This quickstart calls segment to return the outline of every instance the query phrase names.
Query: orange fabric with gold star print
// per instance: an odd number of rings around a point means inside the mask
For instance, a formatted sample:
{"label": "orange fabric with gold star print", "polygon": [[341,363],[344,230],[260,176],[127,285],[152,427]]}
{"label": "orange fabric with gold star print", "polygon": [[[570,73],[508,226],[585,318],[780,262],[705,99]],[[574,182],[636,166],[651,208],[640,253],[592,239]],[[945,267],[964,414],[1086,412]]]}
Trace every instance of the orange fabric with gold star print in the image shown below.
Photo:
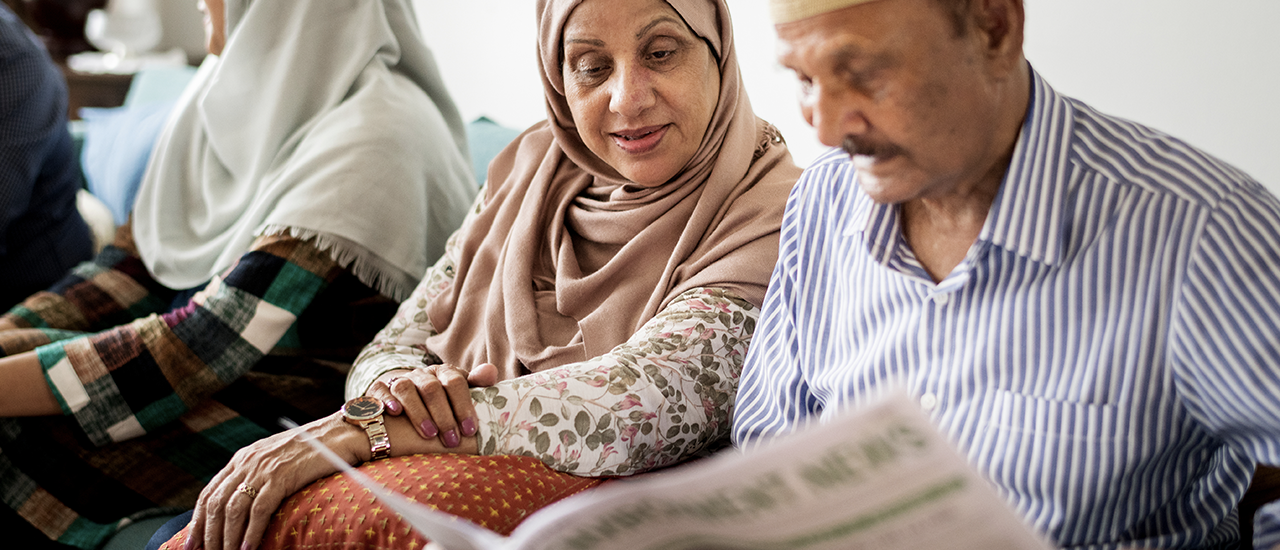
{"label": "orange fabric with gold star print", "polygon": [[[528,516],[554,502],[602,483],[606,479],[577,477],[552,470],[535,458],[519,456],[481,456],[443,454],[407,456],[369,462],[356,468],[374,480],[416,502],[466,519],[506,536]],[[342,474],[336,474],[313,483],[286,500],[276,513],[260,547],[265,550],[358,548],[362,549],[419,550],[425,546],[427,539],[411,529],[409,524],[372,496],[370,492]],[[185,528],[160,548],[181,550],[188,534]]]}

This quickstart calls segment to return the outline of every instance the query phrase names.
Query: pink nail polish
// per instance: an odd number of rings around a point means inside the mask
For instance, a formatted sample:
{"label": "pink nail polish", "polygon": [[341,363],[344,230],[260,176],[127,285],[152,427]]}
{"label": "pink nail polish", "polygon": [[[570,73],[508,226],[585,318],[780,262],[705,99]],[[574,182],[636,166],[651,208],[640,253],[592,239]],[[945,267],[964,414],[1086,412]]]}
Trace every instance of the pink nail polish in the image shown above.
{"label": "pink nail polish", "polygon": [[461,431],[464,436],[473,436],[477,431],[477,422],[475,418],[467,418],[461,422]]}
{"label": "pink nail polish", "polygon": [[460,443],[460,438],[455,430],[450,430],[445,432],[442,438],[444,443],[446,447],[457,447]]}
{"label": "pink nail polish", "polygon": [[426,438],[433,438],[438,436],[439,434],[438,428],[429,420],[424,420],[421,424],[422,431]]}
{"label": "pink nail polish", "polygon": [[386,408],[391,414],[395,415],[400,413],[402,409],[400,404],[396,400],[391,400],[386,402]]}
{"label": "pink nail polish", "polygon": [[240,550],[251,550],[251,548],[248,542],[247,541],[242,543]]}

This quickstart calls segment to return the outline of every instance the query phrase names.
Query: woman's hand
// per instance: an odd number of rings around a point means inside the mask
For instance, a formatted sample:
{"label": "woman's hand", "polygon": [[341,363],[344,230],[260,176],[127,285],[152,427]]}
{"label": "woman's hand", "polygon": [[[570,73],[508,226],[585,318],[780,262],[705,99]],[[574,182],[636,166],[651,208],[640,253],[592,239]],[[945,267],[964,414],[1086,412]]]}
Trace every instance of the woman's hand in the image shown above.
{"label": "woman's hand", "polygon": [[20,328],[18,325],[9,319],[4,317],[0,317],[0,332],[12,330],[16,330]]}
{"label": "woman's hand", "polygon": [[469,391],[471,387],[493,386],[497,379],[497,370],[494,365],[485,363],[477,366],[469,372],[451,365],[430,365],[419,369],[391,371],[382,375],[370,387],[366,394],[386,402],[387,413],[394,416],[406,415],[421,437],[428,439],[438,438],[446,448],[457,448],[462,438],[475,435],[478,426],[473,402]]}
{"label": "woman's hand", "polygon": [[254,548],[258,546],[272,516],[282,501],[313,481],[334,473],[336,469],[310,445],[298,437],[299,432],[304,431],[311,434],[350,464],[356,464],[370,458],[370,450],[367,436],[363,430],[346,422],[340,412],[299,427],[265,438],[237,452],[227,466],[220,471],[202,491],[196,505],[186,550],[196,548],[196,541],[202,541],[206,550]]}

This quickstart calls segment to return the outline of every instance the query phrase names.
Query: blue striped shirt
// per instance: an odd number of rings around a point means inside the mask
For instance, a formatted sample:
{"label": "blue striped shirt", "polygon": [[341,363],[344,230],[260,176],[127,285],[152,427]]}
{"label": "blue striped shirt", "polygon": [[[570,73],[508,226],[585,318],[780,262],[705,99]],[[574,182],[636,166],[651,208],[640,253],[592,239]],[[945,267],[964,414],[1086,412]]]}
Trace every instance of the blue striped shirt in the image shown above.
{"label": "blue striped shirt", "polygon": [[[977,241],[950,275],[935,285],[903,241],[896,206],[874,204],[859,188],[849,158],[837,149],[819,159],[803,175],[789,198],[778,260],[739,388],[733,438],[743,448],[855,407],[890,387],[903,388],[918,397],[938,425],[1033,526],[1065,547],[1112,548],[1124,543],[1165,549],[1229,546],[1238,538],[1235,506],[1257,462],[1280,463],[1280,203],[1247,175],[1175,139],[1133,123],[1103,115],[1079,102],[1058,94],[1033,72],[1031,104],[1010,165]],[[1266,509],[1255,526],[1263,537],[1277,529]]]}

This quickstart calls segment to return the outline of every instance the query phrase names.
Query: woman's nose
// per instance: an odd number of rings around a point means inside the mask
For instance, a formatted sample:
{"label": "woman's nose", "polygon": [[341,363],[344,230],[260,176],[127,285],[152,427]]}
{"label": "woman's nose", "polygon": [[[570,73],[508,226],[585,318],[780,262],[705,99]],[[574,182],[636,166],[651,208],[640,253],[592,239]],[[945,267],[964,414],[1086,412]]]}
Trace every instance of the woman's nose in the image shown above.
{"label": "woman's nose", "polygon": [[615,70],[610,103],[610,111],[626,117],[636,117],[656,103],[656,93],[650,72],[641,67],[626,65]]}
{"label": "woman's nose", "polygon": [[819,140],[824,144],[830,146],[840,146],[847,136],[864,134],[869,126],[865,117],[864,107],[865,99],[856,93],[839,87],[823,86],[814,84],[801,97],[802,112],[807,122],[815,128]]}

